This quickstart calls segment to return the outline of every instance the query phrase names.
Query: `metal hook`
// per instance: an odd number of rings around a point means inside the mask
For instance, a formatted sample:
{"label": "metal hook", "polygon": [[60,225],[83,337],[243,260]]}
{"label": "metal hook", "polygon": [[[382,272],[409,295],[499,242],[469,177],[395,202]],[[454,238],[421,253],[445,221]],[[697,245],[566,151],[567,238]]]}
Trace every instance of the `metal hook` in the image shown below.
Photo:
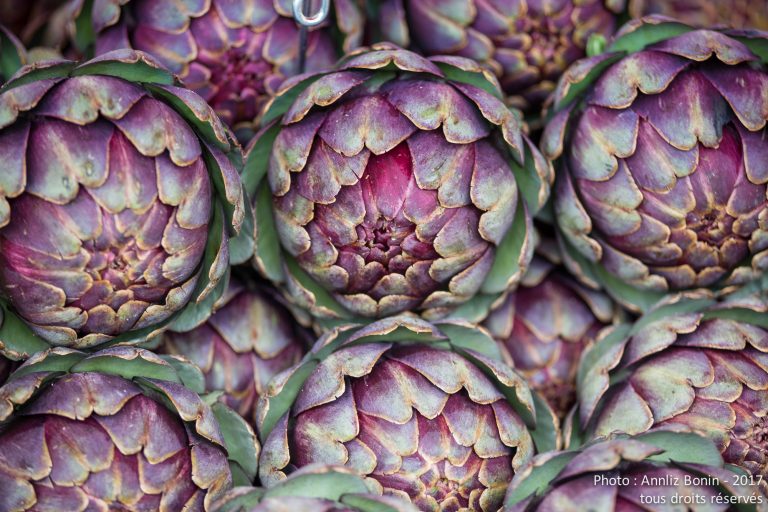
{"label": "metal hook", "polygon": [[322,0],[321,2],[320,9],[315,13],[311,15],[306,15],[305,10],[309,10],[310,6],[310,1],[306,0],[293,0],[293,15],[297,22],[304,27],[311,27],[321,24],[327,17],[330,10],[330,0]]}
{"label": "metal hook", "polygon": [[322,23],[328,16],[330,9],[330,0],[322,0],[319,11],[308,16],[305,12],[311,9],[311,0],[293,0],[293,14],[296,21],[300,26],[299,37],[298,71],[302,74],[305,70],[306,64],[308,29]]}

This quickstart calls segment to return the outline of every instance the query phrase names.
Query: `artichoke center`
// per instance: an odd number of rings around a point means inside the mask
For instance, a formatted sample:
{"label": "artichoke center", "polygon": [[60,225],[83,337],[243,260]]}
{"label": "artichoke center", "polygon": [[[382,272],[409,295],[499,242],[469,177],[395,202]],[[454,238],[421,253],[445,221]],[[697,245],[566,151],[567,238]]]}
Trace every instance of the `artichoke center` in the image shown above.
{"label": "artichoke center", "polygon": [[435,481],[430,489],[429,488],[428,494],[435,498],[439,503],[445,501],[446,498],[452,496],[460,497],[460,484],[456,481],[443,477]]}
{"label": "artichoke center", "polygon": [[686,218],[688,228],[696,233],[698,240],[717,247],[721,246],[729,237],[732,233],[733,217],[729,216],[724,210],[714,210],[702,213],[694,211],[689,213]]}

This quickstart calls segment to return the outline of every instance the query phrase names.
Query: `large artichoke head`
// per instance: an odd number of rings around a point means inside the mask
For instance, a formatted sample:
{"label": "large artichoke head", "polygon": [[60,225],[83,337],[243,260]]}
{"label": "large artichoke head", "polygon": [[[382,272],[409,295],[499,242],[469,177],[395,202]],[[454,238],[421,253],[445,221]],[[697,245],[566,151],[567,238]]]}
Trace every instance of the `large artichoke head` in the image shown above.
{"label": "large artichoke head", "polygon": [[[249,252],[245,228],[241,238],[234,239],[244,221],[243,193],[238,172],[241,152],[209,106],[197,94],[177,86],[171,75],[146,55],[128,50],[115,52],[78,65],[68,61],[52,61],[24,68],[0,90],[0,150],[4,158],[0,199],[0,296],[4,300],[0,334],[5,350],[21,357],[50,344],[82,349],[110,341],[139,341],[172,324],[180,330],[195,324],[224,291],[230,261]],[[21,317],[39,338],[25,332],[15,316]]]}
{"label": "large artichoke head", "polygon": [[[186,86],[200,94],[216,111],[223,121],[247,138],[257,124],[260,111],[266,100],[275,93],[285,78],[299,73],[299,27],[293,18],[293,0],[72,0],[76,19],[74,23],[77,45],[98,55],[115,49],[131,48],[149,53],[182,79]],[[306,70],[318,71],[331,67],[342,53],[334,41],[337,37],[343,39],[343,50],[350,50],[360,44],[362,20],[355,0],[334,0],[331,18],[336,20],[311,28],[307,38]]]}
{"label": "large artichoke head", "polygon": [[738,469],[724,465],[722,458],[710,440],[685,432],[658,431],[632,437],[620,436],[594,442],[575,451],[555,452],[539,455],[516,475],[505,498],[504,512],[536,512],[589,511],[610,512],[683,510],[693,512],[721,512],[737,510],[763,510],[766,500],[754,484],[749,483],[749,477]]}
{"label": "large artichoke head", "polygon": [[714,304],[708,299],[684,297],[665,302],[631,325],[617,327],[585,353],[579,373],[579,405],[574,438],[604,436],[614,432],[637,434],[657,426],[691,429],[713,440],[728,463],[742,466],[753,474],[768,478],[768,445],[766,441],[768,421],[768,304],[749,296],[726,304]]}
{"label": "large artichoke head", "polygon": [[205,378],[206,392],[222,392],[221,400],[247,419],[254,420],[256,401],[264,392],[270,379],[278,373],[296,364],[306,351],[306,344],[311,335],[297,325],[288,312],[265,290],[260,290],[233,278],[226,293],[216,305],[216,311],[200,326],[188,332],[166,332],[157,351],[182,356],[200,368]]}
{"label": "large artichoke head", "polygon": [[114,347],[90,355],[70,349],[58,347],[35,355],[17,369],[0,392],[0,511],[74,510],[122,510],[195,511],[212,510],[211,504],[234,484],[243,485],[251,481],[255,475],[258,447],[252,430],[241,418],[221,404],[209,407],[194,390],[200,390],[201,377],[190,364],[177,360],[166,361],[145,350],[129,347]]}
{"label": "large artichoke head", "polygon": [[629,0],[629,11],[632,16],[637,18],[649,15],[661,15],[676,19],[688,24],[704,28],[719,25],[723,25],[739,29],[751,29],[768,30],[768,0]]}
{"label": "large artichoke head", "polygon": [[[524,376],[531,387],[542,394],[560,417],[565,417],[575,403],[576,395],[576,374],[582,352],[594,342],[601,330],[613,322],[618,316],[618,309],[611,299],[604,294],[584,287],[568,276],[557,264],[537,255],[532,262],[518,289],[507,297],[489,316],[483,324],[496,339],[505,346],[513,361],[515,369]],[[554,241],[548,245],[554,246]]]}
{"label": "large artichoke head", "polygon": [[624,0],[384,0],[369,0],[375,37],[379,37],[430,55],[451,54],[473,59],[488,67],[498,76],[502,87],[512,105],[527,112],[537,113],[547,96],[554,90],[556,82],[569,64],[586,55],[587,44],[591,35],[612,36],[616,25],[616,16],[624,7]]}
{"label": "large artichoke head", "polygon": [[417,508],[409,502],[392,496],[382,496],[376,493],[362,477],[345,468],[319,465],[309,465],[298,470],[270,488],[236,487],[215,504],[217,512],[275,512],[298,511],[325,512],[418,512]]}
{"label": "large artichoke head", "polygon": [[425,58],[387,43],[352,54],[334,71],[288,82],[265,113],[265,121],[273,121],[249,147],[245,181],[255,200],[258,221],[255,263],[266,275],[283,286],[292,300],[322,320],[385,316],[410,310],[431,319],[444,316],[461,307],[473,314],[486,310],[494,299],[518,282],[532,256],[531,216],[547,199],[552,170],[523,132],[515,113],[506,108],[491,77],[472,61],[455,57]]}
{"label": "large artichoke head", "polygon": [[362,328],[340,327],[322,337],[301,364],[275,377],[259,404],[257,428],[264,445],[259,470],[262,483],[270,488],[298,469],[316,463],[344,466],[364,477],[377,493],[402,497],[425,511],[448,510],[498,511],[507,485],[517,470],[539,450],[555,449],[560,441],[554,414],[542,399],[532,394],[522,378],[503,362],[497,345],[488,335],[467,323],[447,322],[433,325],[411,317],[390,317]]}
{"label": "large artichoke head", "polygon": [[571,270],[589,282],[601,284],[629,307],[643,310],[669,291],[745,283],[768,269],[768,131],[768,69],[763,49],[768,40],[764,33],[699,30],[661,18],[648,18],[627,23],[605,53],[575,63],[563,77],[554,96],[554,114],[542,138],[544,155],[555,160],[559,178],[554,203]]}

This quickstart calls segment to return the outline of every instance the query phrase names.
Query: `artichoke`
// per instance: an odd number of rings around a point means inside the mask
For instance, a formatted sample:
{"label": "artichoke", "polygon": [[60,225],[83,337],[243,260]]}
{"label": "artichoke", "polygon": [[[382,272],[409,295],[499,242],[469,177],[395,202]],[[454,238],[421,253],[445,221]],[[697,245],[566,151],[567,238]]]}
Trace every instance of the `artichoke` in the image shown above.
{"label": "artichoke", "polygon": [[248,148],[244,180],[250,197],[254,198],[258,222],[255,263],[266,276],[283,287],[289,299],[324,323],[392,315],[408,310],[433,320],[453,313],[464,318],[482,317],[496,298],[518,282],[532,256],[531,217],[547,199],[552,170],[524,134],[515,114],[504,106],[492,78],[475,63],[459,57],[424,58],[386,43],[355,52],[342,61],[337,70],[287,82],[266,111],[264,121],[269,123]]}
{"label": "artichoke", "polygon": [[616,14],[624,10],[624,0],[466,0],[368,0],[372,7],[375,33],[378,28],[379,37],[404,46],[411,46],[427,55],[451,54],[473,59],[485,65],[497,75],[510,104],[527,112],[537,113],[545,99],[554,89],[558,78],[571,63],[586,55],[587,44],[591,35],[612,36],[616,25]]}
{"label": "artichoke", "polygon": [[664,301],[634,324],[619,326],[584,353],[578,377],[578,415],[575,419],[574,439],[604,436],[614,432],[637,434],[656,426],[683,427],[707,436],[717,444],[726,462],[744,467],[753,474],[768,477],[768,447],[765,436],[768,413],[768,303],[752,295],[722,304],[691,293]]}
{"label": "artichoke", "polygon": [[741,29],[752,28],[762,30],[768,30],[768,0],[630,0],[629,9],[632,16],[638,18],[648,15],[661,15],[674,18],[685,23],[704,28],[719,25],[724,25]]}
{"label": "artichoke", "polygon": [[[73,0],[77,45],[88,53],[88,48],[97,55],[120,48],[132,48],[150,53],[211,105],[223,121],[240,133],[242,141],[250,137],[257,125],[260,111],[267,98],[273,95],[286,77],[299,73],[299,27],[293,19],[292,0],[109,0],[93,2]],[[336,24],[332,27],[326,24],[315,27],[308,33],[306,62],[308,71],[318,71],[331,67],[340,55],[334,41],[334,31],[344,36],[343,50],[350,50],[360,44],[362,20],[355,0],[334,0]]]}
{"label": "artichoke", "polygon": [[[171,75],[146,55],[128,50],[118,51],[78,65],[68,61],[51,61],[24,68],[0,91],[0,152],[5,160],[0,197],[0,337],[7,352],[22,358],[50,344],[80,349],[108,342],[142,341],[172,324],[179,331],[196,325],[225,289],[230,261],[252,253],[245,228],[240,238],[234,238],[246,218],[238,169],[241,162],[239,148],[208,105],[192,92],[177,86]],[[18,314],[37,336],[30,334],[14,318]]]}
{"label": "artichoke", "polygon": [[604,54],[577,62],[564,75],[554,96],[553,116],[544,133],[541,145],[546,156],[555,161],[558,174],[554,206],[570,270],[588,283],[601,284],[620,301],[634,310],[645,310],[669,291],[744,284],[768,270],[768,137],[765,130],[768,117],[768,70],[763,49],[768,40],[766,34],[695,29],[666,19],[652,17],[626,24]]}
{"label": "artichoke", "polygon": [[[494,310],[483,324],[496,339],[506,347],[517,371],[525,377],[529,385],[544,396],[560,418],[565,417],[576,401],[576,374],[581,354],[596,338],[599,332],[616,318],[618,313],[613,303],[607,296],[580,285],[559,268],[542,257],[536,256],[516,292],[510,294],[498,308]],[[542,245],[554,245],[545,240]]]}
{"label": "artichoke", "polygon": [[659,431],[630,438],[623,436],[597,441],[576,451],[547,453],[537,456],[515,476],[505,499],[504,512],[592,511],[609,512],[634,511],[671,511],[710,512],[738,510],[762,510],[766,501],[757,488],[748,482],[749,477],[735,468],[724,466],[722,458],[710,441],[690,433]]}
{"label": "artichoke", "polygon": [[35,355],[19,368],[0,390],[0,490],[0,511],[51,510],[81,511],[88,510],[212,510],[211,504],[235,483],[242,485],[254,478],[258,447],[250,427],[232,411],[219,403],[209,408],[188,384],[198,388],[202,379],[189,364],[177,360],[165,361],[148,351],[131,347],[114,347],[89,355],[61,346]]}
{"label": "artichoke", "polygon": [[226,293],[217,305],[217,310],[204,324],[186,333],[166,332],[158,351],[183,356],[201,369],[205,379],[205,389],[209,392],[223,392],[222,401],[235,410],[246,419],[253,420],[256,402],[265,390],[270,379],[276,374],[298,363],[305,350],[305,345],[309,335],[296,326],[289,314],[276,303],[274,299],[262,291],[247,288],[243,283],[232,280]]}
{"label": "artichoke", "polygon": [[380,496],[372,493],[362,478],[343,468],[313,465],[305,467],[296,471],[287,478],[270,488],[260,488],[238,487],[229,492],[216,503],[216,511],[221,512],[276,512],[301,511],[324,512],[418,512],[417,508],[410,503],[390,496]]}
{"label": "artichoke", "polygon": [[411,316],[385,318],[361,328],[347,326],[336,328],[320,339],[302,363],[276,376],[259,402],[257,429],[264,446],[259,465],[260,481],[270,488],[299,468],[312,464],[342,465],[361,475],[377,493],[405,498],[423,510],[461,510],[498,511],[507,485],[519,467],[539,451],[557,448],[560,436],[554,415],[543,399],[533,395],[521,377],[503,363],[497,343],[469,323],[453,321],[433,325]]}

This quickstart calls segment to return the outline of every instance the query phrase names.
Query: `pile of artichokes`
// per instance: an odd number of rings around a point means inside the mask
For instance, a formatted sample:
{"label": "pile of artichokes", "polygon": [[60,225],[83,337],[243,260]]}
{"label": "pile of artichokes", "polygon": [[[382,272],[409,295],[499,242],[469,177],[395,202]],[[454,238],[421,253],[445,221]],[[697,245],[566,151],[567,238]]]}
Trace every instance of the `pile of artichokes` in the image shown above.
{"label": "pile of artichokes", "polygon": [[487,512],[768,511],[768,5],[764,0],[113,0],[0,0],[0,511]]}

